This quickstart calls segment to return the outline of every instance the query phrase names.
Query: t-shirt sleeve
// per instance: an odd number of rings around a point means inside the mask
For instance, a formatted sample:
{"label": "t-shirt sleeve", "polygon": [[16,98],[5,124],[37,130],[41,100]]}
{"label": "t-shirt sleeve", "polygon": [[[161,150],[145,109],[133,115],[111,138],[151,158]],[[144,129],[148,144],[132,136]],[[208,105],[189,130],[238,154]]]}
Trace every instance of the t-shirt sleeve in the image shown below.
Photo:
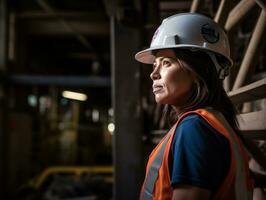
{"label": "t-shirt sleeve", "polygon": [[213,192],[219,187],[228,172],[230,160],[230,148],[228,140],[207,123],[203,118],[196,114],[194,115],[190,115],[184,118],[176,129],[171,148],[172,162],[172,166],[170,167],[171,183],[172,187],[175,188],[180,184],[184,184],[191,185],[207,189]]}

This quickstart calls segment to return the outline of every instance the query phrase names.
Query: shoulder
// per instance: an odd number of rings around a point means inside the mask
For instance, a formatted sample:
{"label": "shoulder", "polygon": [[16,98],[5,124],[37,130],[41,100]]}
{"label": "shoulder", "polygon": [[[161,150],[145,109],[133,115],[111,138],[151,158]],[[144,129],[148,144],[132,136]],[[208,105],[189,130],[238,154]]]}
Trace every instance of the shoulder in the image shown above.
{"label": "shoulder", "polygon": [[178,126],[179,127],[194,128],[200,126],[207,126],[208,128],[212,128],[209,124],[203,117],[196,113],[191,113],[193,114],[190,114],[184,117],[180,122]]}
{"label": "shoulder", "polygon": [[201,146],[205,148],[212,147],[217,146],[215,145],[222,146],[228,146],[229,141],[221,134],[208,123],[204,118],[197,114],[190,114],[182,119],[182,120],[178,125],[175,131],[175,134],[173,140],[173,144],[171,145],[175,146],[177,142],[179,147],[181,147],[182,146],[186,148],[190,148],[196,145],[197,147]]}
{"label": "shoulder", "polygon": [[183,118],[178,125],[175,131],[176,133],[183,134],[193,135],[194,134],[199,134],[203,131],[208,133],[210,132],[217,133],[217,132],[204,118],[199,115],[195,113],[192,114],[188,115]]}

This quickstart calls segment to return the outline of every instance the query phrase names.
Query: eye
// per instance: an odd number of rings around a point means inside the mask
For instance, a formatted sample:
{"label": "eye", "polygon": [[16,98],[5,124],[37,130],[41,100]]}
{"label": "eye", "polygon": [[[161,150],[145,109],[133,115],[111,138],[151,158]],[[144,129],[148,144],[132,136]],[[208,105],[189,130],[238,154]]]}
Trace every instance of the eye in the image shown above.
{"label": "eye", "polygon": [[163,59],[162,61],[162,65],[165,66],[170,66],[171,65],[171,61],[168,59]]}

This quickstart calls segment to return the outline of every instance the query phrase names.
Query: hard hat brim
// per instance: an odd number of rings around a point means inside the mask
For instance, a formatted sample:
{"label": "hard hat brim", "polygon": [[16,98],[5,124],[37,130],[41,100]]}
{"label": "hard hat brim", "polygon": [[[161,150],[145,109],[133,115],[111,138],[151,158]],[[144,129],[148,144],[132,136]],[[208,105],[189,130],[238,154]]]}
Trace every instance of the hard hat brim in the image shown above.
{"label": "hard hat brim", "polygon": [[[141,51],[135,54],[135,59],[140,62],[146,64],[153,64],[156,57],[155,56],[153,53],[153,51],[157,50],[168,49],[187,49],[194,50],[207,51],[212,52],[208,49],[200,48],[199,46],[195,45],[186,45],[182,44],[182,45],[165,46],[158,46],[149,48]],[[229,63],[229,67],[231,67],[233,65],[233,61],[224,55],[222,55]],[[212,53],[218,54],[220,55],[222,54],[215,52]]]}
{"label": "hard hat brim", "polygon": [[177,45],[172,45],[174,46],[159,46],[153,47],[143,50],[139,52],[135,55],[135,59],[140,62],[146,64],[153,64],[153,63],[155,59],[155,54],[154,56],[153,51],[157,50],[166,49],[177,48]]}

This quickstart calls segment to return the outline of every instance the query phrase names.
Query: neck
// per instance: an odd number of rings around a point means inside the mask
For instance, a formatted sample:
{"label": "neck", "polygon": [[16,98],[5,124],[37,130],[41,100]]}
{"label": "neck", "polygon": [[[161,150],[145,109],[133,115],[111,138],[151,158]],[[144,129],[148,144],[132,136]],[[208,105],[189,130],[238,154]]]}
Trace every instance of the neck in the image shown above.
{"label": "neck", "polygon": [[181,107],[176,106],[172,106],[176,113],[179,118],[183,113],[181,109]]}

